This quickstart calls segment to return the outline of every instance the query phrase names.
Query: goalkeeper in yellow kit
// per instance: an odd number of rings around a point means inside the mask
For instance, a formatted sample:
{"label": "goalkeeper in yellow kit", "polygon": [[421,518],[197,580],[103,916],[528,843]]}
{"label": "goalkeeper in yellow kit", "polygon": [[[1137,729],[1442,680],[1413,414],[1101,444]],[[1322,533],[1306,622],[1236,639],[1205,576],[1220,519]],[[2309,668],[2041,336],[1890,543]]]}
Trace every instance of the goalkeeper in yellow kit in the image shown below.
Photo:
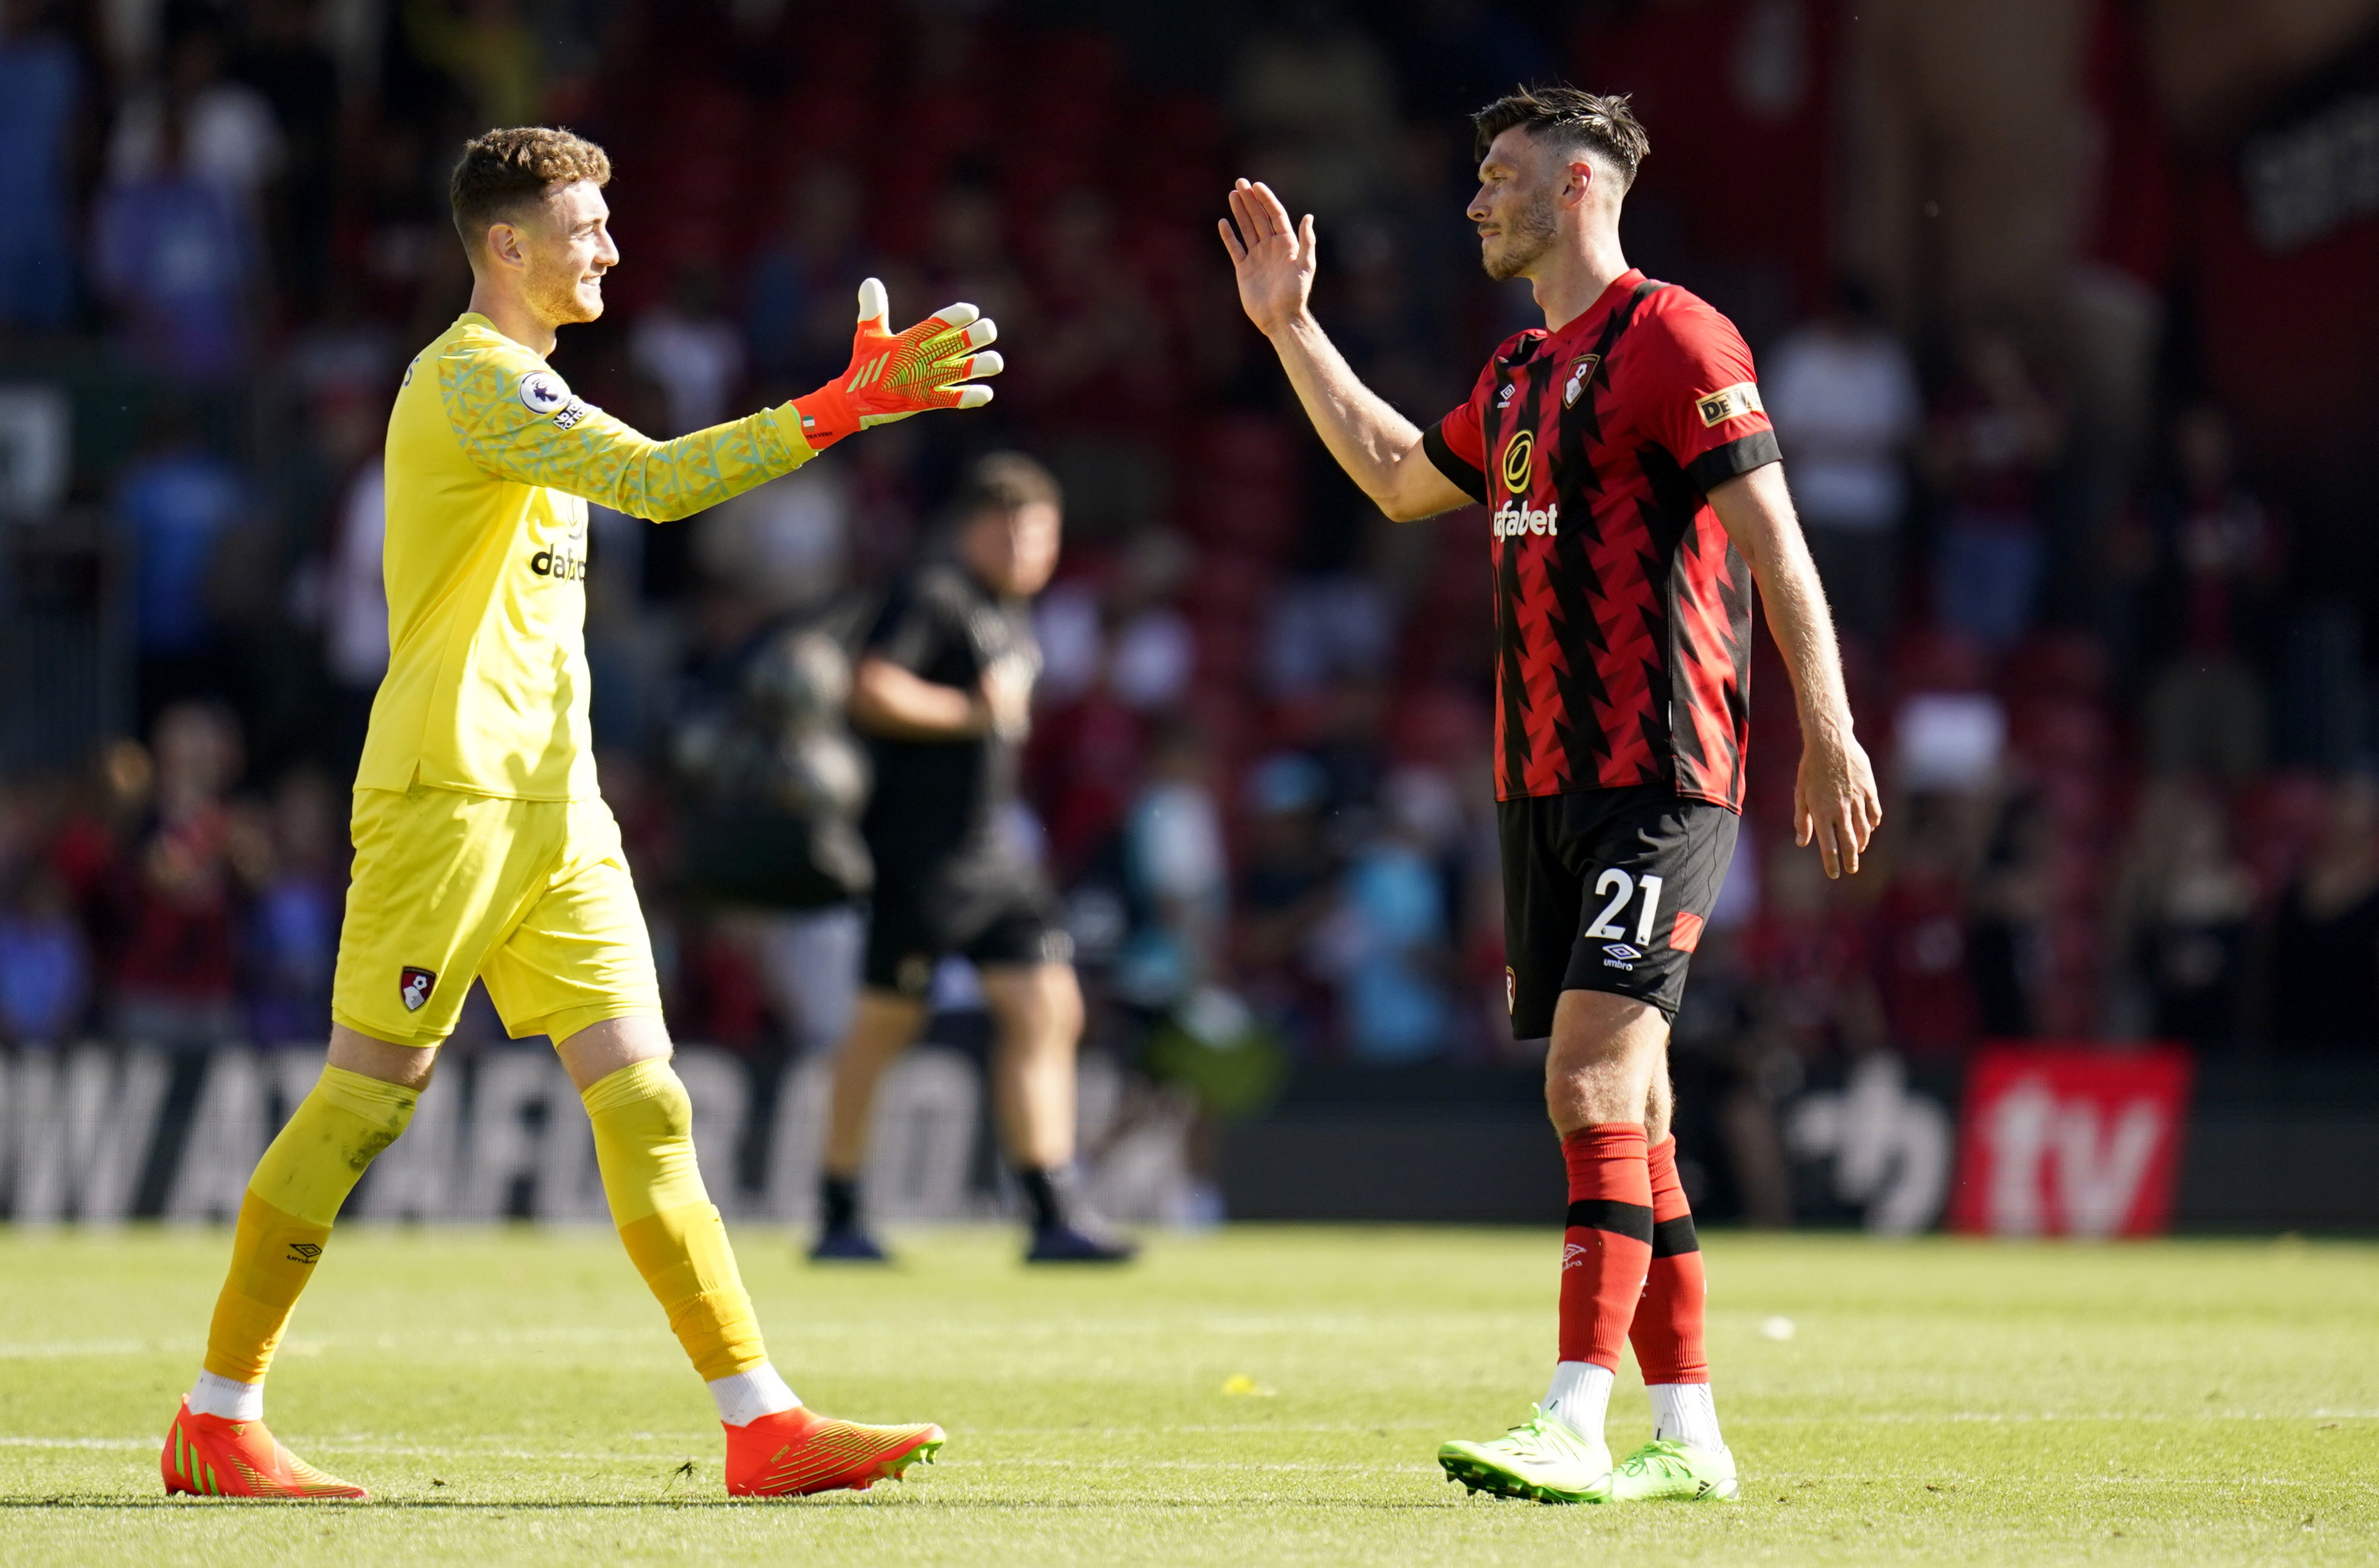
{"label": "goalkeeper in yellow kit", "polygon": [[795,402],[667,442],[654,442],[575,397],[545,363],[558,327],[600,316],[602,276],[620,258],[607,229],[609,162],[600,148],[556,129],[496,130],[468,144],[451,182],[452,208],[476,278],[470,309],[412,361],[394,405],[386,450],[386,574],[393,655],[374,706],[354,799],[354,870],[337,965],[328,1067],[259,1163],[239,1212],[231,1267],[211,1320],[203,1369],[168,1432],[161,1465],[167,1491],[264,1498],[362,1498],[365,1491],[295,1459],[262,1423],[262,1380],[340,1207],[375,1155],[402,1134],[475,976],[516,1036],[548,1034],[588,1109],[606,1196],[625,1248],[715,1398],[727,1435],[726,1486],[735,1495],[780,1495],[866,1486],[934,1453],[944,1439],[938,1426],[869,1427],[810,1413],[770,1365],[721,1224],[696,1167],[687,1093],[672,1069],[647,934],[588,745],[588,670],[583,639],[588,501],[659,522],[682,517],[798,467],[841,436],[926,410],[981,406],[991,389],[966,382],[1000,370],[993,323],[963,304],[896,335],[879,283],[863,285],[852,367],[834,383]]}

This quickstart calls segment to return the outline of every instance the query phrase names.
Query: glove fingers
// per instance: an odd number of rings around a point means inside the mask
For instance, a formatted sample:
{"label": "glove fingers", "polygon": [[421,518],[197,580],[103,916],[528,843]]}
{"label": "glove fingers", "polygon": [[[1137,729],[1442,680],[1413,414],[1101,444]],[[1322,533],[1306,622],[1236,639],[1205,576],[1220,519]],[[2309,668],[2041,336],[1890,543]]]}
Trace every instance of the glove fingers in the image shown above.
{"label": "glove fingers", "polygon": [[924,341],[919,362],[938,370],[956,370],[961,375],[968,350],[983,348],[997,339],[996,324],[986,319],[965,331],[942,334]]}
{"label": "glove fingers", "polygon": [[955,303],[936,312],[926,324],[936,328],[936,332],[952,331],[965,328],[980,320],[983,314],[975,306],[966,303]]}
{"label": "glove fingers", "polygon": [[976,408],[986,404],[994,399],[994,389],[988,386],[970,384],[950,389],[957,393],[958,400],[953,406],[961,409]]}
{"label": "glove fingers", "polygon": [[860,328],[864,329],[872,324],[879,330],[888,330],[888,294],[880,279],[871,277],[863,281],[858,291],[858,314]]}
{"label": "glove fingers", "polygon": [[960,368],[958,379],[970,380],[979,378],[995,376],[1004,371],[1004,357],[995,350],[972,356]]}

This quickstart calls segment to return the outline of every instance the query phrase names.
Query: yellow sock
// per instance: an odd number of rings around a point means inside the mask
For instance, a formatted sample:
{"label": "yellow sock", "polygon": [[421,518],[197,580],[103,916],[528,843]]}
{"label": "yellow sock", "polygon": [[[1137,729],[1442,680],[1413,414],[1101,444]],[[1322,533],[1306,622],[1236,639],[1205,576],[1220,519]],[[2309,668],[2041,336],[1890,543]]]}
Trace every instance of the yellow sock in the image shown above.
{"label": "yellow sock", "polygon": [[692,1140],[692,1106],[684,1087],[667,1060],[647,1060],[610,1073],[583,1092],[609,1205],[629,1256],[658,1301],[698,1373],[706,1381],[743,1373],[767,1361],[760,1333],[718,1211],[707,1199]]}
{"label": "yellow sock", "polygon": [[262,1380],[343,1203],[374,1157],[402,1133],[413,1113],[419,1092],[331,1066],[268,1148],[252,1176],[238,1215],[232,1263],[211,1320],[204,1369],[216,1376],[250,1383]]}

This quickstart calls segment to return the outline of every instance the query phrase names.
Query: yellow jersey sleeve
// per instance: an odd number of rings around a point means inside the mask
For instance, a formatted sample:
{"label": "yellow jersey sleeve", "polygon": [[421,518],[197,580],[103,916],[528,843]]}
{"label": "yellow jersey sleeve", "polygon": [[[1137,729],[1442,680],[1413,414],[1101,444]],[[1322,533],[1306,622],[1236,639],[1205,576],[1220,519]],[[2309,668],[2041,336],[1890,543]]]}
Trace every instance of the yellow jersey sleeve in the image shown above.
{"label": "yellow jersey sleeve", "polygon": [[799,417],[788,404],[665,441],[656,441],[573,394],[559,376],[525,348],[492,353],[477,344],[472,350],[444,354],[438,362],[439,390],[449,420],[469,460],[493,478],[560,490],[632,515],[660,522],[683,518],[791,471],[815,454],[799,431]]}
{"label": "yellow jersey sleeve", "polygon": [[385,452],[386,525],[382,572],[389,599],[391,662],[376,698],[356,785],[401,791],[415,784],[526,800],[576,800],[598,794],[589,717],[590,672],[583,641],[587,573],[603,569],[588,549],[588,502],[656,520],[681,518],[789,471],[813,455],[790,408],[764,413],[670,441],[655,442],[576,398],[539,356],[468,313],[422,352],[407,370],[392,413]]}

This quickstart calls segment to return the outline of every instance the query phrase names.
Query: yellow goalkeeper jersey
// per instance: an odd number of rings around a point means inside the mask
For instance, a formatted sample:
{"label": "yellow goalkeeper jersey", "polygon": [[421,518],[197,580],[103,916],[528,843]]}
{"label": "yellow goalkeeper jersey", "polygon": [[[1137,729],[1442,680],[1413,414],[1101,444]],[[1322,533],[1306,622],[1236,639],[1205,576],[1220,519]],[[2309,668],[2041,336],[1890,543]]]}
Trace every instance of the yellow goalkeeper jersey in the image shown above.
{"label": "yellow goalkeeper jersey", "polygon": [[463,316],[409,365],[392,416],[387,441],[384,572],[390,616],[391,662],[374,702],[356,788],[403,790],[414,784],[521,800],[579,800],[598,795],[588,722],[589,674],[584,645],[588,501],[656,522],[683,517],[791,470],[813,456],[790,404],[659,443],[575,397],[540,356],[473,312]]}

